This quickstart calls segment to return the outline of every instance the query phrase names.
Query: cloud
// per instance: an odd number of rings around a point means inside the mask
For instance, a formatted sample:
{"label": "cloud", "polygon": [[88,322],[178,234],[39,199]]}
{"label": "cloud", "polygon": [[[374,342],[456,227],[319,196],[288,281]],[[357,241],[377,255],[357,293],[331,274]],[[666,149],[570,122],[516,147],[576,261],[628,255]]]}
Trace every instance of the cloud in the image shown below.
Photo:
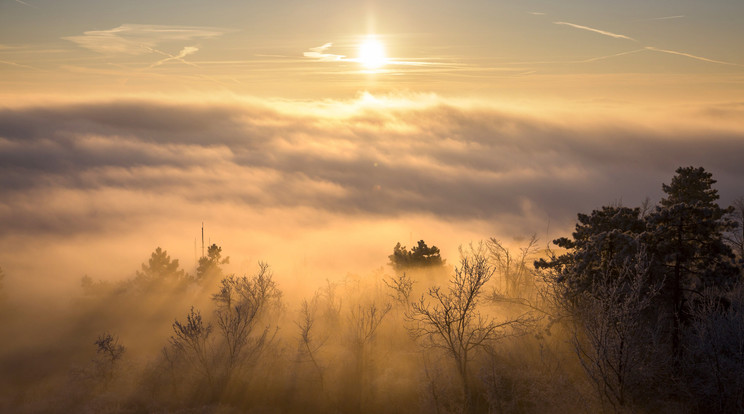
{"label": "cloud", "polygon": [[342,60],[346,56],[342,55],[330,54],[324,52],[331,47],[332,47],[332,43],[325,43],[324,45],[317,47],[310,48],[308,52],[304,52],[303,55],[305,57],[322,61],[338,61]]}
{"label": "cloud", "polygon": [[83,35],[63,37],[63,39],[71,41],[84,48],[103,54],[121,54],[138,55],[151,53],[157,45],[164,42],[177,41],[181,42],[208,39],[218,37],[227,32],[228,30],[208,27],[124,24],[115,28],[107,30],[86,31]]}
{"label": "cloud", "polygon": [[16,2],[23,5],[34,8],[38,8],[37,6],[33,5],[21,0],[15,0],[15,2]]}
{"label": "cloud", "polygon": [[149,68],[159,66],[170,61],[178,61],[184,64],[191,66],[198,66],[194,64],[185,60],[184,58],[189,55],[195,53],[199,50],[197,47],[187,46],[180,51],[178,55],[171,55],[167,53],[154,50],[157,54],[158,53],[168,56],[166,58],[152,64]]}
{"label": "cloud", "polygon": [[[407,214],[426,214],[445,219],[481,219],[497,222],[508,217],[536,217],[559,216],[571,220],[576,212],[594,208],[620,197],[636,201],[659,192],[660,183],[669,178],[678,165],[701,165],[742,178],[744,169],[735,155],[744,152],[743,131],[720,131],[703,129],[658,131],[639,125],[609,122],[605,125],[566,125],[553,119],[514,114],[486,108],[466,109],[437,98],[433,104],[385,107],[384,103],[361,104],[346,112],[330,109],[310,114],[258,104],[203,105],[137,101],[5,109],[0,112],[0,186],[4,187],[0,217],[14,232],[39,231],[27,223],[42,223],[54,214],[44,213],[46,202],[29,211],[17,202],[50,191],[70,191],[83,200],[102,191],[125,192],[154,201],[165,197],[179,199],[187,207],[222,201],[252,209],[283,208],[308,208],[349,216],[395,217]],[[86,217],[62,221],[73,234]],[[106,220],[104,211],[92,221]],[[88,223],[82,229],[97,227]]]}
{"label": "cloud", "polygon": [[158,245],[190,265],[200,224],[206,222],[208,239],[219,244],[239,263],[266,259],[286,280],[322,280],[381,266],[397,241],[409,245],[420,238],[441,247],[446,257],[456,261],[457,245],[490,236],[506,239],[538,232],[543,242],[570,232],[577,214],[620,200],[627,205],[638,205],[647,195],[656,202],[678,166],[701,165],[713,173],[724,204],[740,195],[744,169],[739,156],[744,152],[741,101],[690,109],[683,114],[633,115],[611,118],[582,109],[564,115],[540,111],[519,112],[466,101],[452,101],[432,95],[391,97],[366,95],[357,100],[312,102],[224,100],[219,103],[159,100],[125,100],[47,104],[0,108],[0,262],[7,273],[73,286],[83,273],[98,277],[125,277]]}
{"label": "cloud", "polygon": [[566,22],[552,22],[555,24],[560,25],[564,25],[569,26],[574,28],[598,33],[602,35],[620,39],[624,39],[633,41],[637,41],[630,37],[624,35],[618,34],[585,26],[575,24]]}
{"label": "cloud", "polygon": [[646,21],[663,20],[667,20],[678,19],[686,17],[687,16],[681,15],[675,15],[671,16],[667,16],[644,19],[640,20],[641,21]]}

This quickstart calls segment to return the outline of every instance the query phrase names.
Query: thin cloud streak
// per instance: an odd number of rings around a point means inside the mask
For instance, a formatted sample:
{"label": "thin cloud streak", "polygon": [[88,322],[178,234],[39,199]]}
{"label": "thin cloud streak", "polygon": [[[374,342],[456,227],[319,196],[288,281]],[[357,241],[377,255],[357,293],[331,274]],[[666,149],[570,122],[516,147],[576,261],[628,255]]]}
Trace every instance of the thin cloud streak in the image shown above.
{"label": "thin cloud streak", "polygon": [[170,61],[178,61],[189,66],[198,67],[197,65],[191,62],[186,61],[184,58],[189,55],[195,53],[200,50],[197,47],[187,46],[180,51],[178,55],[173,55],[154,49],[151,51],[167,56],[166,58],[154,63],[147,68],[150,69],[161,65]]}
{"label": "thin cloud streak", "polygon": [[124,24],[109,30],[86,31],[81,36],[68,36],[62,38],[75,43],[81,47],[103,54],[115,54],[138,55],[149,53],[159,44],[166,41],[188,41],[209,39],[221,36],[229,30],[209,27]]}
{"label": "thin cloud streak", "polygon": [[652,18],[637,20],[640,21],[647,21],[664,20],[668,20],[684,18],[687,16],[683,15],[675,15],[673,16],[668,16]]}
{"label": "thin cloud streak", "polygon": [[711,59],[682,52],[671,50],[656,48],[657,47],[646,46],[645,49],[657,52],[665,53],[675,55],[686,57],[697,60],[712,63],[727,65],[731,66],[744,67],[744,65],[735,63],[717,60]]}
{"label": "thin cloud streak", "polygon": [[17,3],[30,7],[37,9],[39,9],[39,7],[28,3],[24,1],[20,0],[15,0]]}
{"label": "thin cloud streak", "polygon": [[572,23],[564,22],[553,22],[554,24],[559,25],[564,25],[578,29],[594,32],[602,35],[620,39],[624,39],[632,41],[637,41],[637,40],[627,36],[606,31],[576,24]]}

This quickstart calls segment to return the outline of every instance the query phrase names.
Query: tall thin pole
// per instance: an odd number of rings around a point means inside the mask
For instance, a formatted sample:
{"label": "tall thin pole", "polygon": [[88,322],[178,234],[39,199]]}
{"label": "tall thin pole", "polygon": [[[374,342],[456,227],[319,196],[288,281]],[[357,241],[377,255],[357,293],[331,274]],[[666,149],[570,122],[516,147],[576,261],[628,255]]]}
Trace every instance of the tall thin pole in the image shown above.
{"label": "tall thin pole", "polygon": [[202,222],[201,234],[202,242],[202,257],[205,257],[205,253],[204,248],[205,250],[204,243],[204,223]]}

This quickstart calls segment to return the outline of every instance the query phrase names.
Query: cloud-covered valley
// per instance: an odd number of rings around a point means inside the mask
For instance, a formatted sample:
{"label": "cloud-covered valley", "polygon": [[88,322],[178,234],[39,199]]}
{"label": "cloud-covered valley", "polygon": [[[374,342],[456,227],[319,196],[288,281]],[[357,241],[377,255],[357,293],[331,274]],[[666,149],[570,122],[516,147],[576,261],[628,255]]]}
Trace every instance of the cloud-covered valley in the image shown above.
{"label": "cloud-covered valley", "polygon": [[[30,253],[49,248],[49,257],[65,258],[84,245],[124,266],[160,245],[190,257],[192,242],[204,220],[217,242],[228,244],[234,254],[252,260],[302,254],[302,261],[326,262],[331,253],[345,257],[367,250],[357,262],[384,264],[387,252],[398,241],[426,238],[453,251],[458,244],[485,237],[511,238],[537,232],[544,238],[547,224],[553,226],[548,238],[569,230],[577,213],[615,202],[636,206],[646,197],[658,201],[662,182],[668,182],[678,166],[700,165],[714,173],[724,203],[742,195],[744,129],[696,110],[700,123],[678,127],[675,118],[631,120],[579,111],[550,116],[483,105],[452,102],[439,98],[376,98],[365,96],[354,102],[280,103],[236,100],[226,103],[127,100],[6,107],[0,110],[0,220],[2,225],[0,265],[9,270],[28,269]],[[113,253],[109,249],[129,243],[139,246],[133,251]],[[71,269],[80,262],[69,259]]]}

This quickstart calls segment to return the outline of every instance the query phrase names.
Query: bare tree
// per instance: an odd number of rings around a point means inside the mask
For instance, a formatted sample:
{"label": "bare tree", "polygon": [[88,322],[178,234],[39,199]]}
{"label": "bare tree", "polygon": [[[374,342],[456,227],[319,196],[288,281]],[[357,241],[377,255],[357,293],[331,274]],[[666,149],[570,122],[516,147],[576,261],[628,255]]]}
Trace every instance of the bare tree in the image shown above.
{"label": "bare tree", "polygon": [[698,406],[699,412],[721,413],[744,412],[744,370],[740,367],[744,366],[744,284],[740,282],[726,297],[714,289],[709,289],[705,291],[701,300],[693,309],[691,329],[686,339],[687,359],[684,364],[687,370],[685,377],[686,381],[685,393],[693,397],[691,401]]}
{"label": "bare tree", "polygon": [[378,329],[386,315],[389,313],[392,307],[389,303],[379,308],[374,301],[369,304],[365,305],[360,304],[351,308],[348,318],[348,336],[351,348],[352,357],[355,363],[351,384],[354,391],[353,399],[356,412],[360,411],[365,399],[372,391],[366,381],[369,376],[369,370],[368,357],[369,349],[375,338]]}
{"label": "bare tree", "polygon": [[607,272],[603,278],[595,279],[589,290],[582,292],[577,301],[566,305],[572,309],[574,325],[572,341],[576,353],[585,371],[596,387],[602,399],[616,409],[629,405],[632,393],[641,391],[644,383],[643,372],[654,372],[653,366],[663,362],[654,354],[655,362],[650,360],[654,339],[658,337],[646,321],[662,286],[661,282],[651,283],[650,261],[642,249],[633,259],[617,265],[619,272]]}
{"label": "bare tree", "polygon": [[528,260],[538,252],[537,242],[538,242],[537,236],[533,234],[525,246],[519,249],[519,252],[515,254],[510,250],[501,242],[495,238],[490,238],[486,243],[495,271],[499,278],[500,286],[494,287],[494,293],[510,297],[522,297],[526,290],[531,287],[532,275]]}
{"label": "bare tree", "polygon": [[235,369],[239,368],[245,361],[259,354],[269,339],[270,327],[266,326],[259,332],[254,335],[263,315],[273,306],[278,306],[281,296],[281,291],[277,288],[268,264],[259,261],[259,271],[250,278],[231,275],[221,279],[219,292],[213,295],[213,300],[217,304],[216,317],[216,322],[224,342],[223,382],[229,381]]}
{"label": "bare tree", "polygon": [[415,281],[404,272],[397,276],[391,276],[390,279],[383,279],[383,283],[393,291],[389,295],[398,303],[405,306],[409,304],[411,295]]}
{"label": "bare tree", "polygon": [[177,320],[172,324],[174,334],[170,339],[171,345],[178,355],[183,357],[205,377],[211,387],[213,384],[213,376],[212,357],[209,346],[209,337],[212,331],[212,325],[203,321],[201,312],[192,307],[186,318],[186,322],[182,323]]}
{"label": "bare tree", "polygon": [[325,393],[324,382],[324,369],[320,364],[318,360],[317,353],[324,344],[327,337],[317,341],[314,332],[314,327],[316,318],[318,303],[318,295],[316,294],[311,301],[303,300],[300,310],[300,320],[296,322],[300,332],[300,347],[299,352],[301,356],[305,355],[312,363],[318,375],[321,392]]}
{"label": "bare tree", "polygon": [[422,295],[419,301],[413,303],[407,317],[411,334],[426,341],[423,345],[443,349],[452,359],[455,364],[461,381],[463,398],[463,411],[470,411],[472,399],[470,381],[469,364],[476,349],[504,336],[509,328],[525,323],[525,315],[499,322],[491,317],[483,315],[478,309],[482,289],[494,274],[494,269],[489,263],[482,244],[475,248],[471,247],[471,251],[468,255],[461,251],[460,267],[455,267],[455,273],[446,292],[440,287],[430,287],[426,296]]}
{"label": "bare tree", "polygon": [[100,382],[104,389],[107,388],[110,383],[114,378],[118,370],[119,363],[126,349],[124,346],[119,343],[119,337],[106,332],[100,335],[94,343],[97,347],[97,351],[98,357],[94,360],[95,368],[95,377]]}

